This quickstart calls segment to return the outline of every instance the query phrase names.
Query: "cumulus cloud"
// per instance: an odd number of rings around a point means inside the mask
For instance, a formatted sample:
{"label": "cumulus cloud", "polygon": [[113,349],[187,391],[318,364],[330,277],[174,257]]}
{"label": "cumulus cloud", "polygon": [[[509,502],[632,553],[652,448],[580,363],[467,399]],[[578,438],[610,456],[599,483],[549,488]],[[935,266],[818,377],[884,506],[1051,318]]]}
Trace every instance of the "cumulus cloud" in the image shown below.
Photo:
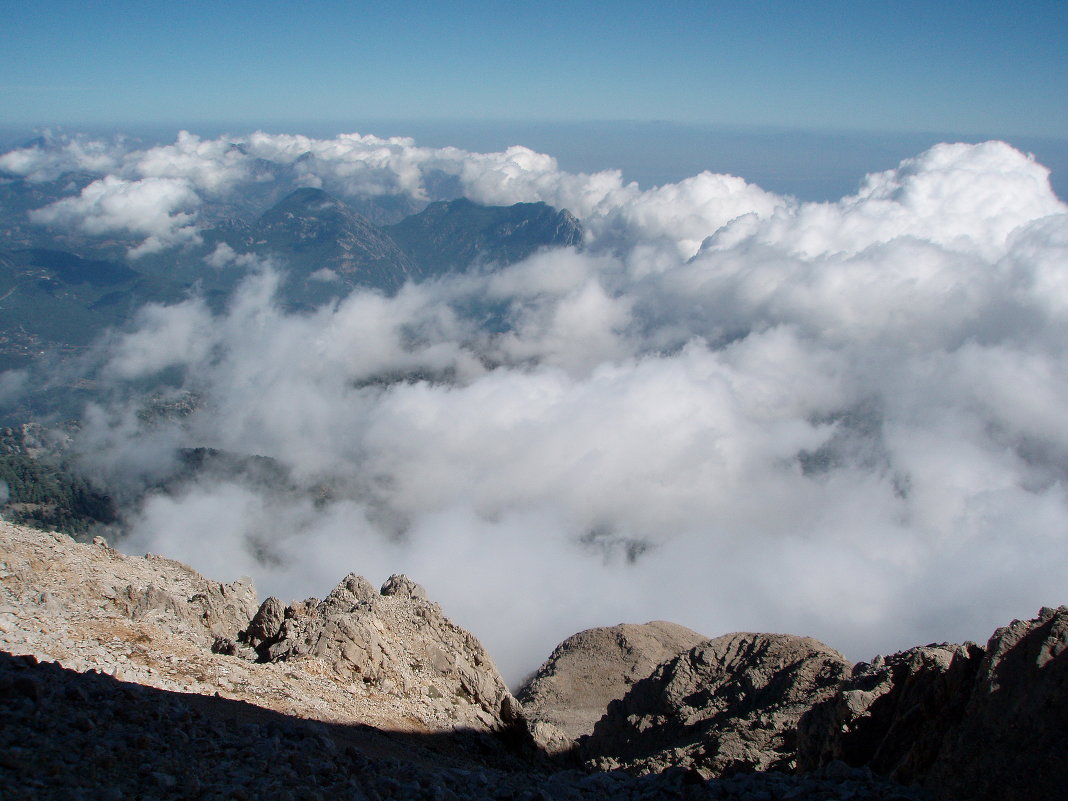
{"label": "cumulus cloud", "polygon": [[139,178],[158,178],[182,180],[198,190],[210,195],[223,195],[243,183],[269,180],[271,174],[257,171],[257,165],[237,143],[221,139],[206,141],[183,130],[173,145],[154,147],[143,152],[130,154],[126,161],[125,172]]}
{"label": "cumulus cloud", "polygon": [[[183,131],[173,144],[139,149],[124,139],[107,142],[74,136],[0,155],[0,168],[31,181],[53,180],[67,172],[77,171],[101,177],[75,197],[66,197],[35,213],[34,220],[44,224],[73,227],[92,233],[118,230],[147,237],[142,249],[150,251],[196,239],[194,219],[180,215],[207,198],[226,198],[276,182],[288,187],[313,186],[346,197],[401,195],[420,202],[465,196],[479,203],[502,205],[538,201],[569,210],[584,220],[592,246],[625,250],[653,240],[686,257],[692,256],[704,239],[738,216],[748,214],[763,217],[791,203],[733,176],[704,173],[681,182],[642,192],[635,183],[624,184],[620,170],[573,174],[560,169],[554,157],[517,145],[495,153],[475,153],[452,147],[426,148],[407,138],[349,134],[330,139],[258,132],[250,135],[206,140]],[[145,212],[135,216],[126,198],[136,199]]]}
{"label": "cumulus cloud", "polygon": [[[116,393],[87,412],[83,434],[86,457],[115,485],[150,484],[174,468],[177,448],[203,446],[274,459],[278,476],[243,468],[204,472],[146,496],[131,516],[128,549],[161,551],[223,578],[249,572],[264,591],[290,597],[326,592],[349,569],[375,580],[408,571],[458,620],[482,637],[512,682],[536,665],[559,640],[587,626],[666,617],[713,636],[731,630],[777,630],[817,636],[857,659],[926,641],[985,637],[998,623],[1065,601],[1068,552],[1068,431],[1060,420],[1068,386],[1068,208],[1050,192],[1046,169],[1004,144],[942,145],[864,181],[860,192],[835,203],[805,204],[772,195],[737,178],[705,174],[643,194],[613,173],[568,176],[548,157],[518,147],[497,155],[421,149],[409,140],[351,136],[328,141],[257,134],[242,143],[248,155],[367,191],[426,193],[430,170],[455,176],[469,195],[492,203],[546,198],[584,214],[588,247],[543,253],[505,269],[406,286],[393,297],[363,291],[309,313],[285,313],[275,299],[280,280],[269,264],[247,281],[221,313],[199,300],[145,309],[134,329],[99,343],[97,379]],[[145,414],[144,388],[165,374],[154,408],[183,405],[181,414]],[[136,179],[207,185],[189,169]],[[215,159],[230,151],[186,143],[190,158]]]}
{"label": "cumulus cloud", "polygon": [[1049,170],[1003,142],[992,141],[977,145],[941,144],[912,159],[907,159],[896,169],[867,176],[859,192],[836,203],[814,203],[784,208],[759,222],[751,217],[739,222],[740,232],[725,231],[720,234],[728,247],[747,237],[809,257],[837,254],[852,255],[872,246],[905,237],[994,259],[1003,254],[1011,233],[1032,221],[1063,212],[1063,205],[1049,189]]}
{"label": "cumulus cloud", "polygon": [[83,135],[53,137],[49,131],[41,140],[30,147],[19,148],[0,155],[0,170],[25,178],[34,183],[57,180],[63,174],[73,172],[86,172],[100,175],[111,174],[120,169],[124,155],[131,147],[123,137],[111,141],[96,139]]}
{"label": "cumulus cloud", "polygon": [[91,235],[127,233],[146,237],[143,241],[129,252],[132,257],[159,251],[167,247],[182,243],[199,242],[199,235],[194,224],[195,212],[189,211],[199,203],[199,197],[185,180],[172,178],[147,178],[131,181],[109,175],[84,187],[78,196],[63,198],[30,214],[31,221],[43,224],[74,228]]}

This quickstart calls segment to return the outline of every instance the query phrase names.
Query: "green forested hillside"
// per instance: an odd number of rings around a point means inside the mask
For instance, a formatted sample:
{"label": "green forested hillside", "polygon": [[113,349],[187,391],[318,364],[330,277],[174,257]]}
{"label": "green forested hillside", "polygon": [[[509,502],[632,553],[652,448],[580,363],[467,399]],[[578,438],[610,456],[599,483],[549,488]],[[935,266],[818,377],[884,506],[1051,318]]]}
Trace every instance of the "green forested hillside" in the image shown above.
{"label": "green forested hillside", "polygon": [[53,529],[73,535],[86,533],[95,525],[116,522],[116,512],[111,498],[97,491],[58,454],[33,447],[32,426],[17,429],[7,428],[0,430],[0,486],[0,498],[6,485],[6,500],[0,507],[0,513],[10,521],[47,529]]}

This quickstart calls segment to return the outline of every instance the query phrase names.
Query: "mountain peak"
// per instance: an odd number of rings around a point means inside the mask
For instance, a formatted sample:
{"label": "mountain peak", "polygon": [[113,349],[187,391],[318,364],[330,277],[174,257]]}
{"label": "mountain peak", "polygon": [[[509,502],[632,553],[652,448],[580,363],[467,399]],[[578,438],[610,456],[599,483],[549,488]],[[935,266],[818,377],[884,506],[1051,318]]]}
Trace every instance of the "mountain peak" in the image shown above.
{"label": "mountain peak", "polygon": [[345,286],[371,286],[394,292],[416,273],[414,265],[387,233],[339,199],[318,188],[304,187],[289,194],[261,216],[254,231],[261,250],[281,255],[286,261],[295,280],[306,282],[297,293],[301,300],[314,303],[331,291],[322,281],[310,278],[327,270]]}
{"label": "mountain peak", "polygon": [[486,263],[508,265],[528,257],[542,248],[575,246],[582,242],[582,229],[577,219],[566,210],[557,210],[543,202],[515,204],[511,206],[482,206],[465,198],[431,203],[423,211],[385,228],[427,275],[464,271],[473,264]]}

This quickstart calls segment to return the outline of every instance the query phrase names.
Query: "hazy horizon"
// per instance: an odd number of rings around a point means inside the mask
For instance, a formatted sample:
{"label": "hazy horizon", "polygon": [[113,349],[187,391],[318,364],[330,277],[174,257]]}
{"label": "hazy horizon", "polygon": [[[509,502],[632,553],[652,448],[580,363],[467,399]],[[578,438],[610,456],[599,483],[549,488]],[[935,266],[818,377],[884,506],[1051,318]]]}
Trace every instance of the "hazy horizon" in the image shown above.
{"label": "hazy horizon", "polygon": [[1005,141],[1050,168],[1053,188],[1062,199],[1068,196],[1068,138],[996,135],[983,133],[804,129],[746,126],[723,127],[655,121],[611,120],[569,121],[414,119],[369,119],[354,123],[330,122],[235,124],[140,125],[0,127],[0,151],[10,150],[46,130],[107,136],[128,135],[161,145],[172,141],[180,129],[202,136],[245,135],[259,130],[271,133],[296,133],[327,138],[344,133],[410,137],[427,148],[453,146],[477,152],[502,151],[515,144],[553,155],[564,170],[575,173],[620,169],[626,181],[635,181],[644,189],[675,182],[704,171],[736,175],[769,190],[805,201],[831,201],[856,191],[864,175],[894,167],[901,161],[941,142]]}

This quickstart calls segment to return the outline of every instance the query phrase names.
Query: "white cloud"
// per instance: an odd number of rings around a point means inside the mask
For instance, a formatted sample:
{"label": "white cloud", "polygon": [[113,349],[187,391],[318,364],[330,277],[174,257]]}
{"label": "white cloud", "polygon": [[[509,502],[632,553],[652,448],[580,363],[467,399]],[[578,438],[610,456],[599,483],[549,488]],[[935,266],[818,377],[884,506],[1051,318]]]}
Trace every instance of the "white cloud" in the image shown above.
{"label": "white cloud", "polygon": [[119,169],[124,155],[130,147],[124,139],[105,141],[84,136],[62,137],[54,139],[48,133],[46,144],[13,150],[0,155],[0,169],[34,182],[52,181],[69,172],[85,172],[101,175],[113,173]]}
{"label": "white cloud", "polygon": [[179,304],[166,307],[154,304],[145,305],[137,314],[136,331],[115,338],[114,346],[110,347],[106,369],[107,373],[124,380],[135,380],[150,376],[172,366],[198,363],[209,357],[213,341],[212,331],[213,321],[204,304],[198,299],[192,299]]}
{"label": "white cloud", "polygon": [[[166,551],[224,579],[235,569],[257,575],[263,591],[295,596],[324,592],[349,569],[376,580],[407,570],[454,616],[481,636],[512,680],[534,666],[558,640],[585,626],[668,617],[712,635],[741,628],[817,635],[857,659],[928,640],[983,638],[999,623],[1066,600],[1068,438],[1060,421],[1067,392],[1068,211],[1050,190],[1045,169],[1003,144],[943,145],[867,180],[858,194],[830,204],[799,204],[728,176],[703,175],[644,194],[612,172],[583,177],[560,172],[551,158],[519,147],[497,154],[473,154],[353,135],[328,141],[258,134],[242,142],[249,156],[295,167],[304,177],[368,191],[424,192],[429,169],[456,175],[470,196],[494,202],[545,199],[584,214],[590,248],[545,253],[498,272],[406,286],[394,297],[362,292],[308,314],[286,314],[271,299],[279,282],[268,269],[248,282],[224,314],[212,314],[198,301],[146,310],[135,331],[105,342],[103,375],[117,390],[178,366],[202,405],[173,424],[147,423],[131,404],[96,408],[85,423],[88,449],[108,476],[160,474],[177,444],[272,456],[289,470],[298,495],[236,476],[209,476],[146,502],[133,525],[136,549]],[[176,171],[135,179],[208,189],[184,160],[238,158],[211,143],[186,141]],[[176,204],[160,201],[152,235],[164,236]],[[226,264],[233,256],[218,248],[211,259]],[[124,221],[121,211],[87,215]]]}
{"label": "white cloud", "polygon": [[112,176],[106,176],[83,188],[78,196],[64,198],[30,213],[31,220],[41,224],[72,227],[91,235],[119,233],[147,237],[129,253],[134,257],[178,244],[199,242],[199,235],[194,225],[195,214],[192,210],[201,200],[185,180],[172,178],[145,178],[134,182]]}
{"label": "white cloud", "polygon": [[[812,203],[783,207],[755,228],[753,218],[745,220],[742,236],[809,258],[821,255],[842,254],[850,257],[869,247],[908,236],[957,251],[977,254],[989,260],[1003,255],[1012,234],[1020,227],[1046,216],[1064,214],[1064,206],[1051,191],[1048,169],[1003,142],[992,141],[977,145],[939,144],[919,156],[906,160],[896,169],[867,176],[859,193],[834,203]],[[733,247],[740,237],[723,231],[726,247]]]}
{"label": "white cloud", "polygon": [[[143,248],[149,251],[190,239],[195,233],[191,219],[177,220],[164,232],[142,230],[159,225],[163,187],[182,190],[181,203],[165,210],[168,214],[197,205],[202,198],[228,195],[273,180],[284,180],[292,186],[315,186],[343,196],[406,195],[418,201],[452,198],[434,195],[429,188],[435,176],[452,176],[460,192],[479,203],[502,205],[541,201],[558,208],[566,208],[584,220],[593,245],[626,249],[648,239],[666,242],[685,256],[693,255],[703,240],[736,217],[747,213],[765,217],[787,202],[736,177],[704,173],[681,182],[643,192],[633,183],[624,185],[618,169],[583,175],[561,171],[553,157],[517,145],[495,153],[475,153],[451,147],[426,149],[408,138],[347,134],[328,140],[293,135],[257,133],[247,136],[204,140],[183,130],[174,144],[136,150],[121,140],[112,143],[73,137],[49,148],[27,148],[0,155],[0,167],[33,180],[54,179],[66,171],[79,170],[102,176],[78,198],[65,198],[35,214],[39,223],[73,226],[91,234],[122,230],[149,235]],[[99,212],[100,196],[136,193],[147,208],[145,216]]]}
{"label": "white cloud", "polygon": [[255,166],[238,145],[224,138],[206,141],[183,130],[173,145],[155,147],[143,152],[133,154],[128,160],[126,167],[127,174],[139,178],[166,178],[183,180],[198,190],[212,195],[224,194],[240,184],[262,180],[268,177],[256,173]]}
{"label": "white cloud", "polygon": [[239,254],[228,244],[224,242],[219,242],[211,253],[204,258],[205,262],[211,266],[220,269],[233,265],[244,267],[254,267],[261,262],[260,258],[252,254]]}

